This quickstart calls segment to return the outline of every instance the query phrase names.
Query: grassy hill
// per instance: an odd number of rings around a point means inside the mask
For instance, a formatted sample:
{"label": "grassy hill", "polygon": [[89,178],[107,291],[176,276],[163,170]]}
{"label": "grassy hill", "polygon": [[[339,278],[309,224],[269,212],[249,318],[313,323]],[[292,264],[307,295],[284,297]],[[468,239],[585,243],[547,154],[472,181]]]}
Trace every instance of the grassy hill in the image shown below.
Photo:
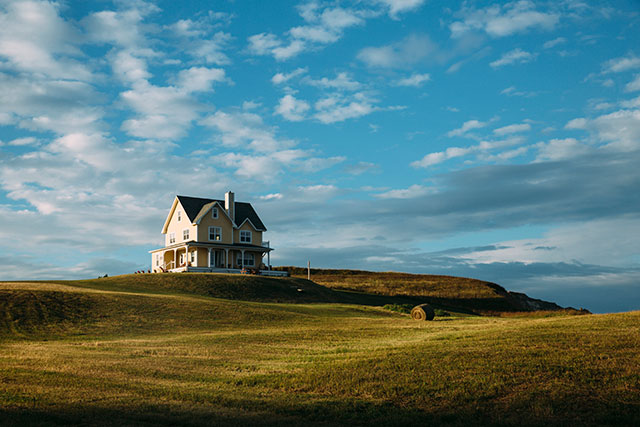
{"label": "grassy hill", "polygon": [[[475,279],[450,276],[417,274],[393,272],[375,272],[356,270],[322,269],[311,269],[311,278],[314,282],[335,290],[344,290],[406,299],[415,302],[419,300],[431,303],[436,306],[471,311],[476,313],[544,310],[549,311],[562,310],[563,308],[554,303],[532,298],[522,293],[510,292],[498,284]],[[288,271],[292,277],[307,278],[307,268],[289,267],[276,267],[279,271]]]}
{"label": "grassy hill", "polygon": [[276,302],[336,302],[341,300],[341,294],[333,290],[302,278],[296,278],[290,277],[284,278],[249,275],[201,273],[182,273],[178,274],[134,274],[94,279],[71,281],[54,281],[58,283],[78,287],[96,289],[159,294],[166,293],[174,294],[179,293],[249,301]]}
{"label": "grassy hill", "polygon": [[[562,312],[550,317],[517,315],[508,317],[453,315],[422,323],[376,306],[340,302],[340,298],[361,294],[327,289],[298,278],[263,280],[254,276],[167,275],[134,275],[84,281],[0,283],[0,425],[236,425],[241,424],[370,425],[412,425],[420,423],[456,425],[638,425],[640,421],[640,312],[603,315],[568,316]],[[243,289],[254,301],[242,300]],[[297,298],[322,301],[310,303]]]}

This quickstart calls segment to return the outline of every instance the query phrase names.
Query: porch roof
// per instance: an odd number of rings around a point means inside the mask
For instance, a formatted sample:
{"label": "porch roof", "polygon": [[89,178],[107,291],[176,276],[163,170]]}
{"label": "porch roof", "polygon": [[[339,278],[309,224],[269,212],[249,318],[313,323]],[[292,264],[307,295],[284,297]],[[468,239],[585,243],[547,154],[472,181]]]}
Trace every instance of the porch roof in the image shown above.
{"label": "porch roof", "polygon": [[243,243],[227,244],[212,242],[199,242],[193,240],[174,244],[161,248],[155,249],[148,252],[153,253],[168,250],[178,249],[183,248],[187,246],[192,247],[199,247],[216,248],[223,249],[252,250],[264,252],[268,252],[274,249],[257,245],[247,244]]}

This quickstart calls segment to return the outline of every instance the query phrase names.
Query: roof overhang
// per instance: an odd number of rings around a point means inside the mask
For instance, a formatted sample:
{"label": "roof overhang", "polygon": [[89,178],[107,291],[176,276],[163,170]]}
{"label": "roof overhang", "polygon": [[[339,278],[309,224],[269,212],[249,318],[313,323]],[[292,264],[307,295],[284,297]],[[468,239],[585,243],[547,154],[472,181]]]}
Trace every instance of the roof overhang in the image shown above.
{"label": "roof overhang", "polygon": [[163,226],[162,230],[162,234],[166,234],[168,229],[169,224],[173,214],[179,202],[177,195],[174,199],[172,206]]}
{"label": "roof overhang", "polygon": [[268,231],[265,229],[259,229],[253,224],[249,218],[247,218],[236,228],[241,228],[244,223],[249,222],[249,224],[255,229],[253,230],[260,231]]}
{"label": "roof overhang", "polygon": [[231,218],[224,207],[217,201],[213,201],[215,202],[208,203],[203,206],[198,214],[192,223],[199,225],[203,217],[216,205],[220,208],[218,212],[222,211],[225,215],[231,222],[232,226],[237,228],[234,221]]}

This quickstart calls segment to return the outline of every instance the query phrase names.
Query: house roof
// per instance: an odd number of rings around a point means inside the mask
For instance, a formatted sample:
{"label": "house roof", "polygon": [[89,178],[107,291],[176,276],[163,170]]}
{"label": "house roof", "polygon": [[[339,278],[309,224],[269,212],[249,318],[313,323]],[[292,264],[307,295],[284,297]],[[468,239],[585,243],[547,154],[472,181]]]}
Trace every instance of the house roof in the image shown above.
{"label": "house roof", "polygon": [[[221,206],[225,206],[224,200],[201,198],[177,195],[177,197],[190,221],[193,223],[203,207],[207,204],[218,202]],[[248,219],[254,226],[257,230],[266,231],[266,228],[260,219],[250,203],[242,202],[235,202],[235,224],[241,224]]]}

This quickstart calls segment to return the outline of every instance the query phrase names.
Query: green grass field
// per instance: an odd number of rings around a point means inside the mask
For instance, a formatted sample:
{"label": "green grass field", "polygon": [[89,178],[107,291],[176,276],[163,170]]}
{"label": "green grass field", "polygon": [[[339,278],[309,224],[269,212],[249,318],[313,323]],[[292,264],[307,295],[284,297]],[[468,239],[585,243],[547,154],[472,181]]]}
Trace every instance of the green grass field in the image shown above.
{"label": "green grass field", "polygon": [[293,424],[318,425],[415,425],[419,424],[472,425],[640,425],[640,312],[576,316],[564,312],[515,314],[506,317],[482,316],[452,312],[431,322],[414,322],[406,315],[381,308],[383,299],[331,290],[300,279],[273,279],[241,276],[177,275],[136,275],[74,282],[0,283],[0,424],[5,425],[188,425]]}

